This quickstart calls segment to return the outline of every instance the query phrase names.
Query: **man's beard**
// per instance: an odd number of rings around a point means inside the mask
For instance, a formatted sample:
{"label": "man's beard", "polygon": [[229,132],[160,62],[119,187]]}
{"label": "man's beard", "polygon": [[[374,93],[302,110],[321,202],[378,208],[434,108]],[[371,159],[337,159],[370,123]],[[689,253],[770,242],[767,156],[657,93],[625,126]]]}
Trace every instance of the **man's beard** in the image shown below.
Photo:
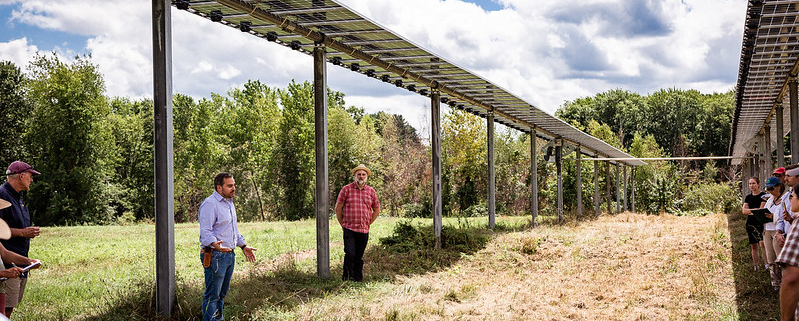
{"label": "man's beard", "polygon": [[356,183],[359,185],[365,185],[365,184],[367,180],[368,179],[359,180],[361,179],[356,179]]}

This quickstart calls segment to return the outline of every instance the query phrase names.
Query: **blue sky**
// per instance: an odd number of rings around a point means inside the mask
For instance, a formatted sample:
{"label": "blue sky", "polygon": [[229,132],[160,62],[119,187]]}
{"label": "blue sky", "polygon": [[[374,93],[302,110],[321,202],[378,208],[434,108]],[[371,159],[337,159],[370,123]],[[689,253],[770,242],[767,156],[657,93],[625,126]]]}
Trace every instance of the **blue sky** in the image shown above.
{"label": "blue sky", "polygon": [[[731,90],[735,85],[746,6],[746,0],[648,0],[572,0],[550,1],[513,0],[338,0],[347,6],[418,44],[491,81],[551,114],[565,101],[619,88],[646,94],[662,88],[696,89],[706,93]],[[0,0],[0,58],[24,67],[36,51],[54,51],[68,61],[76,55],[90,55],[103,74],[108,96],[149,97],[152,91],[150,16],[150,1],[107,0]],[[173,9],[174,91],[198,97],[208,97],[211,92],[222,93],[251,79],[258,79],[271,86],[283,87],[293,79],[299,81],[311,80],[311,58],[181,11]],[[329,86],[346,94],[347,103],[374,111],[381,110],[401,114],[421,130],[430,117],[425,98],[338,68],[330,68]]]}

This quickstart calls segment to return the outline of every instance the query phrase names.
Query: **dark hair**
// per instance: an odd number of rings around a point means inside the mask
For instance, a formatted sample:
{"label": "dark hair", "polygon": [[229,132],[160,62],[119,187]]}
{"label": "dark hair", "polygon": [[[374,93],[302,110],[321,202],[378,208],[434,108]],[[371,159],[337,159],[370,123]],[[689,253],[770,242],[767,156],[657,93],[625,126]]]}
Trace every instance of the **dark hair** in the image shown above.
{"label": "dark hair", "polygon": [[[780,189],[780,191],[778,195],[780,195],[784,194],[785,190],[785,186],[784,184],[780,182],[778,185],[772,186],[775,187],[779,187]],[[797,185],[799,185],[798,183]]]}
{"label": "dark hair", "polygon": [[796,183],[793,187],[793,189],[792,193],[794,193],[798,191],[799,189],[799,182],[797,185]]}
{"label": "dark hair", "polygon": [[214,181],[214,186],[216,189],[216,186],[223,186],[225,178],[232,178],[232,176],[230,173],[226,172],[221,172],[215,176]]}
{"label": "dark hair", "polygon": [[758,177],[757,176],[753,176],[749,178],[749,180],[754,179],[757,183],[759,186],[760,182],[760,181]]}
{"label": "dark hair", "polygon": [[786,171],[792,169],[799,167],[799,164],[793,164],[785,167]]}

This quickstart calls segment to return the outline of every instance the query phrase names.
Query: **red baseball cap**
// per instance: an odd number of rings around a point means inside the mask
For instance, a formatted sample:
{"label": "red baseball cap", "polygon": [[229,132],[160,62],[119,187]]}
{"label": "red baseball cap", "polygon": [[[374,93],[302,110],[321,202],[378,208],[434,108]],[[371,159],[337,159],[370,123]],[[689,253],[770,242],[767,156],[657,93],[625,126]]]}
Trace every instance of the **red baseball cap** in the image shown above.
{"label": "red baseball cap", "polygon": [[39,171],[34,170],[32,166],[28,164],[21,161],[13,161],[8,167],[8,168],[5,173],[6,175],[10,175],[17,174],[25,172],[29,172],[35,175],[40,175]]}
{"label": "red baseball cap", "polygon": [[780,168],[775,169],[773,173],[774,174],[785,174],[786,171],[784,167],[778,167]]}

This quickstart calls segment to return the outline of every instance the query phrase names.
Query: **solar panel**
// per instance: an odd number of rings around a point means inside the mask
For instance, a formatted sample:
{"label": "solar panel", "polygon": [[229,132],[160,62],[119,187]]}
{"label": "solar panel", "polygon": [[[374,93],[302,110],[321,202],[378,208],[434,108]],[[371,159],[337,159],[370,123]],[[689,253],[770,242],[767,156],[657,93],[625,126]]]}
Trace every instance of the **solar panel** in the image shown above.
{"label": "solar panel", "polygon": [[[790,121],[789,100],[786,96],[789,80],[794,79],[798,71],[797,60],[799,53],[799,1],[773,0],[769,1],[753,0],[748,2],[747,15],[742,44],[738,82],[736,88],[736,98],[730,145],[730,155],[734,157],[732,164],[738,165],[757,141],[756,136],[767,126],[771,127],[770,136],[771,142],[783,138],[790,129]],[[783,106],[783,133],[776,133],[776,118],[777,106]]]}
{"label": "solar panel", "polygon": [[[560,138],[573,145],[580,145],[586,154],[616,158],[629,158],[629,155],[602,141],[581,131],[553,116],[546,113],[493,83],[417,45],[333,0],[226,0],[204,1],[174,0],[173,5],[194,14],[307,54],[311,55],[315,45],[325,45],[328,61],[368,77],[378,79],[426,96],[433,90],[438,90],[442,98],[446,98],[453,105],[480,115],[494,114],[496,122],[529,131],[534,128],[538,135],[551,139]],[[621,161],[630,165],[645,165],[642,161]]]}

